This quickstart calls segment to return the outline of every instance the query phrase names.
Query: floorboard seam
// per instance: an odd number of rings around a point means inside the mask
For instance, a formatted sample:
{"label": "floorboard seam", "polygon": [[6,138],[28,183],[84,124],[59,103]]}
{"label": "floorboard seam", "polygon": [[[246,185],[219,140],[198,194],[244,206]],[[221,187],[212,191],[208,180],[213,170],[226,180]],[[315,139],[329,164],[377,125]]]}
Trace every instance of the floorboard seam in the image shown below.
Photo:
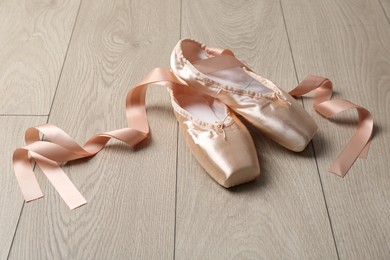
{"label": "floorboard seam", "polygon": [[[333,240],[335,249],[337,255],[337,259],[341,259],[340,258],[336,241],[332,223],[324,190],[322,181],[318,164],[317,158],[313,141],[310,141],[313,153],[318,176],[322,193],[325,205],[329,223]],[[280,7],[282,15],[285,30],[287,38],[291,56],[292,61],[296,78],[296,82],[299,83],[299,79],[296,65],[292,49],[292,47],[288,31],[287,24],[284,13],[282,2],[282,0],[279,0]],[[303,100],[301,99],[303,106]]]}
{"label": "floorboard seam", "polygon": [[73,38],[74,30],[76,26],[79,15],[80,9],[82,4],[82,0],[80,0],[80,3],[77,11],[76,16],[73,27],[71,33],[69,41],[62,66],[61,69],[58,79],[56,87],[52,101],[49,111],[47,121],[48,124],[50,117],[52,110],[56,97],[61,79],[64,68],[67,58],[70,46]]}
{"label": "floorboard seam", "polygon": [[177,135],[176,140],[177,147],[176,148],[176,169],[175,188],[175,207],[174,226],[174,241],[173,246],[174,244],[173,253],[173,259],[177,258],[176,257],[176,231],[177,209],[177,194],[178,180],[177,182],[178,174],[178,157],[179,147],[178,149],[179,143],[179,137],[178,139],[179,133],[179,127],[177,122],[176,127],[176,131]]}
{"label": "floorboard seam", "polygon": [[382,2],[379,0],[378,0],[379,4],[380,5],[383,12],[389,24],[390,24],[390,19],[386,12],[386,11],[383,6]]}
{"label": "floorboard seam", "polygon": [[17,223],[16,224],[15,230],[12,238],[10,246],[8,252],[7,257],[6,259],[8,260],[10,256],[10,255],[13,245],[16,235],[18,227],[19,227],[19,223],[21,218],[25,203],[26,203],[24,200],[20,211],[20,212]]}
{"label": "floorboard seam", "polygon": [[[175,209],[174,228],[174,240],[173,259],[175,260],[176,258],[176,243],[177,217],[177,198],[178,178],[178,166],[179,160],[178,162],[179,156],[178,157],[179,151],[179,125],[180,124],[176,123],[176,146],[177,144],[176,151],[176,169],[175,188]],[[179,25],[179,39],[181,39],[182,35],[182,0],[180,0],[180,4]]]}
{"label": "floorboard seam", "polygon": [[[50,116],[54,102],[57,92],[64,67],[72,39],[75,27],[77,22],[77,18],[78,18],[82,0],[80,0],[80,3],[77,11],[76,16],[71,33],[68,44],[64,59],[58,79],[56,87],[51,104],[48,115],[44,115],[42,116],[47,116],[46,123],[48,123],[50,118]],[[20,222],[22,214],[23,214],[24,207],[26,203],[24,200],[21,208],[19,216],[12,239],[11,244],[8,251],[7,260],[9,259],[10,255],[16,235]],[[9,115],[12,116],[28,116],[22,114],[18,114],[16,115]],[[33,167],[33,172],[35,172],[36,163]],[[29,116],[39,116],[41,115],[27,115]],[[42,136],[42,139],[44,139],[44,136]]]}
{"label": "floorboard seam", "polygon": [[321,188],[325,205],[327,214],[328,215],[328,219],[330,226],[334,244],[338,260],[340,258],[336,241],[333,226],[332,221],[330,215],[326,198],[324,191],[323,185],[321,177],[316,154],[313,141],[310,141],[314,155],[317,171],[319,178]]}

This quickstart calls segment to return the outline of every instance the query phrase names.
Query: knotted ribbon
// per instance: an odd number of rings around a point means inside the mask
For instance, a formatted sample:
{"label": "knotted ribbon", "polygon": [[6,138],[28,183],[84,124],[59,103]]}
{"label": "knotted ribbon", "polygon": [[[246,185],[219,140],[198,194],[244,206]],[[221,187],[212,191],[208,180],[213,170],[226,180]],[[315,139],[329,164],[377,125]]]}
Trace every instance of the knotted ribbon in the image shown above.
{"label": "knotted ribbon", "polygon": [[[337,114],[350,109],[356,109],[359,117],[357,129],[355,133],[341,152],[329,168],[329,172],[336,174],[342,177],[344,177],[357,158],[367,158],[373,127],[373,119],[371,113],[366,109],[347,100],[339,99],[331,100],[333,87],[332,83],[329,79],[318,76],[314,76],[310,75],[303,80],[299,85],[288,93],[292,96],[298,97],[308,93],[314,90],[313,108],[320,114],[327,118],[331,117]],[[235,67],[244,67],[249,70],[251,70],[234,57],[234,53],[230,50],[217,47],[213,47],[205,46],[206,51],[210,57],[207,59],[202,59],[193,63],[193,66],[204,73],[209,73],[220,70]]]}
{"label": "knotted ribbon", "polygon": [[[175,84],[186,85],[186,83],[177,77],[168,69],[157,68],[150,71],[143,80],[128,92],[126,100],[126,115],[128,123],[128,127],[92,136],[82,147],[62,130],[55,126],[48,124],[27,129],[25,135],[26,146],[15,149],[13,156],[13,165],[16,176],[18,182],[25,200],[29,201],[44,197],[33,171],[33,169],[29,159],[29,155],[41,169],[71,210],[85,204],[86,200],[80,193],[60,167],[60,163],[66,162],[93,156],[103,149],[112,137],[113,138],[121,141],[132,147],[146,139],[149,133],[149,127],[146,114],[145,100],[147,87],[151,84],[157,84],[170,87]],[[44,135],[45,140],[41,140],[40,133]]]}
{"label": "knotted ribbon", "polygon": [[301,96],[315,89],[313,103],[313,107],[318,113],[327,118],[331,117],[337,114],[350,109],[356,109],[359,115],[357,130],[343,149],[334,161],[328,171],[344,177],[357,158],[367,158],[373,127],[373,118],[371,114],[368,110],[349,101],[348,100],[338,99],[331,100],[333,87],[332,83],[329,79],[317,76],[310,75],[303,80],[298,86],[289,92],[289,94],[295,97]]}
{"label": "knotted ribbon", "polygon": [[[25,135],[26,145],[15,150],[13,156],[13,163],[15,174],[25,200],[30,201],[44,197],[33,171],[30,158],[39,166],[70,209],[74,209],[87,203],[85,199],[62,170],[59,164],[65,162],[93,156],[103,149],[108,142],[113,138],[121,141],[132,147],[146,139],[149,134],[149,126],[146,113],[145,100],[147,88],[151,83],[171,87],[176,84],[187,86],[185,82],[176,76],[168,69],[157,68],[149,72],[145,78],[128,92],[126,99],[126,115],[128,123],[128,127],[92,136],[85,144],[81,146],[62,130],[55,126],[48,124],[27,129]],[[358,157],[366,157],[368,150],[373,124],[372,116],[367,110],[346,100],[330,100],[332,93],[332,83],[327,79],[315,76],[308,76],[296,88],[289,92],[293,96],[301,96],[315,89],[313,106],[317,112],[326,117],[330,117],[345,110],[355,108],[359,114],[359,121],[357,130],[347,145],[330,167],[330,171],[343,177]],[[40,139],[40,134],[44,134],[45,140]]]}

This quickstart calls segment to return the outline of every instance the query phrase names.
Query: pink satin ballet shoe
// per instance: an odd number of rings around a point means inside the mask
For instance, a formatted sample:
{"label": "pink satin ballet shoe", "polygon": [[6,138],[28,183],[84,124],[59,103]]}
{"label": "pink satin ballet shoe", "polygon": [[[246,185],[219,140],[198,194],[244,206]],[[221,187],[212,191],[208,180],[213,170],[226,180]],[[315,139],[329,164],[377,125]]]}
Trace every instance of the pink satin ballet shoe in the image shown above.
{"label": "pink satin ballet shoe", "polygon": [[[84,145],[80,145],[62,130],[52,125],[43,125],[27,129],[25,137],[26,145],[15,150],[13,156],[13,162],[16,178],[26,201],[31,201],[44,196],[35,177],[30,160],[34,160],[42,170],[68,206],[72,209],[82,206],[87,202],[60,167],[62,163],[83,158],[94,156],[106,146],[110,139],[115,138],[133,147],[149,137],[149,126],[147,118],[145,102],[147,88],[151,84],[157,84],[168,87],[171,97],[171,103],[178,121],[183,130],[184,137],[189,148],[202,167],[222,186],[229,187],[248,182],[256,178],[260,172],[259,164],[254,144],[248,131],[228,107],[218,100],[189,87],[187,83],[177,77],[168,69],[157,68],[149,72],[144,79],[130,90],[126,98],[126,115],[128,122],[128,127],[94,135]],[[45,135],[45,140],[41,140],[40,134]]]}
{"label": "pink satin ballet shoe", "polygon": [[[222,101],[201,92],[209,92],[232,106],[236,111],[248,116],[257,116],[260,122],[270,122],[266,126],[260,125],[262,129],[276,129],[277,135],[285,131],[286,135],[277,138],[296,150],[303,148],[317,128],[310,117],[302,112],[291,97],[278,89],[270,82],[252,73],[243,66],[229,67],[238,71],[244,70],[252,79],[247,86],[252,91],[213,82],[203,85],[198,79],[200,72],[195,73],[195,67],[175,49],[172,62],[176,72],[189,81],[194,82],[201,91],[190,85],[167,69],[158,68],[153,70],[138,84],[131,89],[126,98],[126,115],[128,122],[128,127],[94,135],[81,146],[62,130],[52,125],[45,125],[28,128],[25,135],[26,145],[15,150],[13,156],[13,164],[15,175],[25,200],[30,201],[43,197],[30,160],[35,161],[69,207],[73,209],[88,203],[61,168],[62,163],[96,155],[113,138],[121,141],[132,147],[146,139],[150,135],[145,103],[146,91],[150,84],[166,85],[171,95],[171,103],[187,144],[194,156],[207,172],[222,186],[229,187],[251,181],[259,175],[260,170],[255,148],[247,129]],[[329,171],[343,177],[358,157],[367,158],[373,126],[373,118],[368,110],[347,100],[331,100],[333,86],[330,80],[316,76],[309,76],[290,92],[293,96],[300,96],[315,90],[313,106],[317,112],[326,117],[330,117],[346,110],[354,109],[358,111],[359,119],[357,131],[330,167]],[[189,53],[204,54],[203,51],[214,53],[215,58],[219,57],[232,56],[231,52],[224,50],[207,49],[196,42],[185,40],[179,43],[179,48],[184,41],[198,47]],[[278,121],[286,120],[286,126],[281,127],[277,125]],[[228,62],[237,63],[237,59],[227,59]],[[293,136],[298,136],[299,140],[294,141]],[[248,79],[243,75],[242,82]],[[40,134],[46,136],[43,141]],[[291,114],[294,120],[287,117]],[[227,71],[227,75],[235,74]],[[201,80],[208,79],[205,75]],[[235,78],[231,82],[237,82]]]}
{"label": "pink satin ballet shoe", "polygon": [[231,51],[207,46],[190,39],[183,39],[178,42],[171,55],[171,68],[176,75],[198,90],[221,101],[242,116],[260,130],[267,136],[281,145],[293,151],[302,151],[310,141],[316,132],[317,126],[315,122],[312,118],[296,100],[287,93],[280,89],[272,82],[254,73],[238,60]]}
{"label": "pink satin ballet shoe", "polygon": [[168,89],[171,94],[171,101],[175,114],[183,133],[187,145],[196,159],[209,175],[221,185],[225,187],[230,187],[251,181],[259,175],[260,171],[256,150],[252,139],[247,129],[233,113],[231,113],[228,107],[220,101],[210,96],[204,94],[191,87],[176,84]]}

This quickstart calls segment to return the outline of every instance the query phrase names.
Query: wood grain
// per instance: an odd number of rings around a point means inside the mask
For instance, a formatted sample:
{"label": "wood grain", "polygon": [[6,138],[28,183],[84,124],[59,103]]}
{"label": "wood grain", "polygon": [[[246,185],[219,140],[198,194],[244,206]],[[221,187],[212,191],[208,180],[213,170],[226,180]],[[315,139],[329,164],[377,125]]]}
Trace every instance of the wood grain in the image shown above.
{"label": "wood grain", "polygon": [[[261,165],[261,176],[254,182],[228,190],[221,187],[210,178],[191,155],[181,138],[179,139],[176,232],[176,259],[322,259],[336,259],[337,257],[313,153],[310,146],[304,152],[297,154],[288,151],[263,137],[256,129],[250,128],[256,144]],[[286,89],[290,88],[296,84],[295,75],[282,15],[278,1],[183,1],[182,36],[200,40],[208,45],[221,46],[232,49],[236,55],[256,71]]]}
{"label": "wood grain", "polygon": [[358,160],[344,179],[338,177],[327,172],[327,168],[345,144],[355,129],[356,115],[352,112],[347,112],[336,121],[330,122],[314,114],[320,126],[320,134],[313,140],[316,154],[339,254],[340,259],[388,259],[390,255],[390,201],[390,180],[388,175],[389,163],[386,157],[390,152],[390,140],[388,132],[390,119],[390,101],[390,26],[378,1],[350,0],[344,1],[296,0],[282,2],[298,75],[300,81],[308,74],[316,74],[328,77],[333,81],[337,98],[345,98],[369,109],[373,114],[375,122],[375,131],[368,160]]}
{"label": "wood grain", "polygon": [[385,15],[390,25],[390,1],[388,0],[378,0],[382,6],[383,10],[385,13]]}
{"label": "wood grain", "polygon": [[[390,201],[389,161],[390,96],[390,3],[385,0],[347,0],[235,1],[231,0],[217,1],[133,1],[83,0],[78,14],[79,1],[7,1],[0,1],[0,102],[0,115],[25,114],[39,116],[0,116],[3,161],[0,178],[0,259],[35,259],[356,259],[388,259],[390,255]],[[168,66],[170,51],[180,37],[191,37],[207,44],[230,48],[252,69],[288,91],[308,74],[316,74],[329,77],[334,83],[336,98],[346,98],[369,109],[374,115],[375,131],[368,160],[358,160],[344,179],[328,173],[327,168],[355,130],[356,113],[348,112],[332,121],[325,120],[311,109],[310,99],[304,99],[304,104],[319,124],[320,130],[311,145],[302,153],[291,153],[265,138],[252,127],[248,126],[256,144],[262,172],[260,177],[254,182],[227,190],[215,183],[198,164],[186,146],[175,121],[166,91],[155,85],[147,95],[148,113],[153,137],[135,150],[115,141],[94,158],[70,163],[63,168],[88,201],[86,206],[70,211],[38,168],[36,174],[45,194],[44,198],[24,205],[11,165],[11,155],[14,149],[23,144],[23,132],[28,127],[46,122],[51,103],[55,98],[49,122],[62,128],[81,143],[95,133],[125,127],[124,98],[127,92],[151,67]]]}
{"label": "wood grain", "polygon": [[43,116],[26,117],[24,116],[2,116],[0,119],[0,125],[2,126],[0,129],[1,142],[0,153],[2,160],[0,178],[1,189],[0,190],[0,259],[6,259],[9,252],[23,205],[23,198],[15,177],[12,165],[12,156],[14,149],[23,145],[24,145],[24,133],[25,129],[33,125],[41,124],[46,122],[47,117]]}
{"label": "wood grain", "polygon": [[32,1],[19,1],[8,0],[0,2],[0,15],[1,19],[0,28],[0,94],[2,101],[0,108],[0,114],[48,115],[58,81],[78,9],[80,1],[48,1],[44,0]]}
{"label": "wood grain", "polygon": [[[24,209],[9,259],[172,259],[174,250],[175,192],[176,177],[177,125],[171,109],[167,91],[163,88],[154,86],[147,96],[148,114],[153,138],[136,149],[131,149],[115,141],[94,158],[71,163],[64,169],[88,201],[86,205],[71,212],[50,185],[45,186],[45,198],[27,205]],[[169,57],[171,49],[179,38],[179,22],[180,6],[179,1],[131,1],[87,0],[82,3],[58,90],[49,122],[62,128],[81,143],[95,133],[126,127],[125,110],[125,95],[130,88],[141,80],[144,75],[151,69],[158,66],[169,66]],[[45,185],[47,180],[41,179]]]}

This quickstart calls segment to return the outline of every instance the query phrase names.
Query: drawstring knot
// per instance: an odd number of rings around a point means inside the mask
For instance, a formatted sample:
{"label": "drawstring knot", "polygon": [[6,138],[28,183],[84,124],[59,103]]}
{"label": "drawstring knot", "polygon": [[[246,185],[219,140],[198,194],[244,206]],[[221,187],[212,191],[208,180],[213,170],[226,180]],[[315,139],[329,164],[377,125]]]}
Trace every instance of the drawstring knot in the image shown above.
{"label": "drawstring knot", "polygon": [[288,100],[282,93],[274,92],[272,98],[273,101],[282,107],[287,108],[289,107],[287,106],[291,106],[291,104]]}
{"label": "drawstring knot", "polygon": [[225,129],[224,131],[225,126],[225,122],[227,119],[229,115],[229,113],[227,113],[224,119],[216,124],[217,132],[222,133],[223,133],[223,138],[226,142],[227,141],[226,134]]}

